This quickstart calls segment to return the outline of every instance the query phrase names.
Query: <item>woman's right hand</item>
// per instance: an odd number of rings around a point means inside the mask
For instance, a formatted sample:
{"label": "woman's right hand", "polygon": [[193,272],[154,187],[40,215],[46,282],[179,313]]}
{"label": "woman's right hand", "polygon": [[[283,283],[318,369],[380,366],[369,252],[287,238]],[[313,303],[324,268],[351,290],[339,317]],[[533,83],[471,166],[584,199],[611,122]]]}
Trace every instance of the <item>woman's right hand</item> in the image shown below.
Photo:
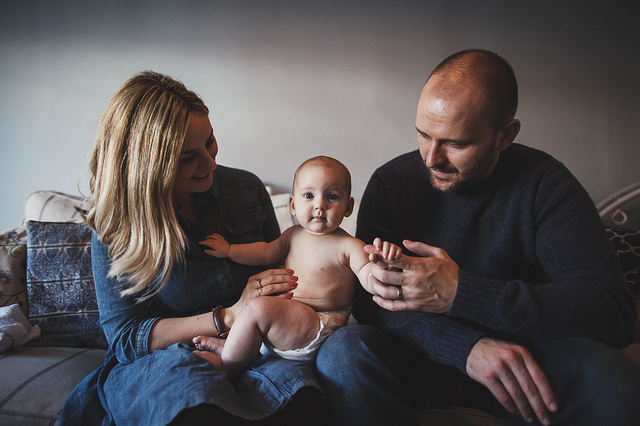
{"label": "woman's right hand", "polygon": [[278,297],[290,299],[293,295],[292,291],[297,287],[297,277],[293,275],[294,271],[285,269],[270,269],[250,277],[239,300],[232,306],[223,310],[223,319],[227,327],[231,328],[235,319],[242,309],[252,300],[258,297],[266,297],[264,296]]}

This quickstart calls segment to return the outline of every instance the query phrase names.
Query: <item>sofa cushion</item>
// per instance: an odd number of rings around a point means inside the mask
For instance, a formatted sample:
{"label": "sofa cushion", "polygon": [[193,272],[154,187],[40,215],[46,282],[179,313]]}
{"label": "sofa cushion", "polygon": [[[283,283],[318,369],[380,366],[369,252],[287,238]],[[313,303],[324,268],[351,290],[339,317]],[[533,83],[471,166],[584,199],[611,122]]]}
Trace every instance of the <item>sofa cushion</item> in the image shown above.
{"label": "sofa cushion", "polygon": [[30,307],[29,318],[32,324],[38,324],[41,329],[41,337],[30,344],[48,346],[68,346],[98,348],[106,348],[107,343],[99,321],[99,316],[91,265],[90,251],[91,229],[85,224],[28,221],[27,226],[27,287]]}
{"label": "sofa cushion", "polygon": [[26,248],[26,227],[22,226],[0,232],[0,306],[9,306],[17,303],[24,315],[28,316],[29,309],[28,304],[26,277],[27,252]]}
{"label": "sofa cushion", "polygon": [[76,209],[76,207],[85,207],[83,198],[72,195],[54,191],[35,191],[28,196],[25,202],[25,221],[58,222],[66,222],[83,223],[84,221],[82,217]]}

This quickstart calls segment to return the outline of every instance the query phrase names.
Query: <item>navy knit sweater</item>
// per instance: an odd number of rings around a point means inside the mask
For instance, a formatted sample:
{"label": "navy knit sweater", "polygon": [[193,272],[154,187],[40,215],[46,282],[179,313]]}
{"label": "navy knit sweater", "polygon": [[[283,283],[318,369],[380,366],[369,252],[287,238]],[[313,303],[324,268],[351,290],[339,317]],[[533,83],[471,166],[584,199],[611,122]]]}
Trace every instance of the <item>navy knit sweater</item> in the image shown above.
{"label": "navy knit sweater", "polygon": [[618,263],[590,197],[564,165],[543,152],[516,143],[503,152],[493,173],[482,181],[459,192],[443,193],[431,187],[428,172],[417,150],[403,155],[377,169],[366,188],[359,211],[357,236],[368,244],[377,236],[401,246],[404,238],[443,248],[460,268],[457,294],[448,314],[430,314],[419,312],[389,312],[375,305],[368,294],[361,294],[354,306],[354,315],[359,322],[377,325],[391,332],[438,362],[455,367],[466,373],[466,359],[473,345],[483,336],[500,338],[521,344],[567,337],[588,337],[622,348],[634,335],[635,316],[633,299],[622,279]]}

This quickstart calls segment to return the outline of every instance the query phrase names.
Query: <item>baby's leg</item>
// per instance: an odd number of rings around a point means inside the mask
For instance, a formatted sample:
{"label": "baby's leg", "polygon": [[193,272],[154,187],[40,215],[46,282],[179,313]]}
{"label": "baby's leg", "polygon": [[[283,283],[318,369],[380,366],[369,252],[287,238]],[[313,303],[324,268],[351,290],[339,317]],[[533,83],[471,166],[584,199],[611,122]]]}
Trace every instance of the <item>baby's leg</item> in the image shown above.
{"label": "baby's leg", "polygon": [[263,341],[268,342],[275,347],[282,350],[294,349],[303,347],[314,339],[320,327],[320,322],[317,314],[313,308],[294,300],[272,297],[259,297],[250,302],[242,311],[234,323],[221,354],[223,368],[231,374],[232,378],[244,369],[257,354]]}

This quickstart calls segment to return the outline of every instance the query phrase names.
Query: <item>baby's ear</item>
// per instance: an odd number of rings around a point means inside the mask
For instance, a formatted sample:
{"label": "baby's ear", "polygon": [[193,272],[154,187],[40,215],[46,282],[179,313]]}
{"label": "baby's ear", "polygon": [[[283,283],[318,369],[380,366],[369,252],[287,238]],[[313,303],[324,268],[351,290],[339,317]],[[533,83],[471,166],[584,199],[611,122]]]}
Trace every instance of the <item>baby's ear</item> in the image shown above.
{"label": "baby's ear", "polygon": [[345,212],[345,217],[349,217],[353,213],[354,205],[354,198],[352,197],[350,197],[348,203],[347,208]]}
{"label": "baby's ear", "polygon": [[296,216],[295,209],[294,199],[293,195],[291,195],[289,201],[290,213],[291,211],[292,216]]}

